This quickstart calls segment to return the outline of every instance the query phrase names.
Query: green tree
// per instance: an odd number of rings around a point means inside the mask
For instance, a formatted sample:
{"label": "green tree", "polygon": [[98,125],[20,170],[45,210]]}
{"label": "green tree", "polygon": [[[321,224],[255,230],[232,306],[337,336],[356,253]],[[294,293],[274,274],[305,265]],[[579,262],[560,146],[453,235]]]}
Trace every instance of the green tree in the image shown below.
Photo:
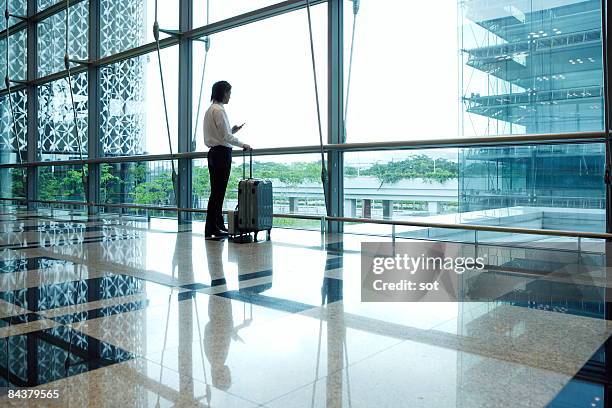
{"label": "green tree", "polygon": [[39,173],[39,198],[43,200],[72,199],[77,200],[84,198],[84,192],[82,174],[80,170],[70,169],[64,171],[60,170],[53,170],[45,166]]}
{"label": "green tree", "polygon": [[128,172],[131,176],[129,178],[133,180],[135,186],[146,181],[147,171],[147,167],[145,163],[139,162],[129,168]]}
{"label": "green tree", "polygon": [[193,178],[193,193],[198,197],[204,197],[208,195],[210,191],[210,184],[209,173],[208,168],[202,167],[194,167]]}
{"label": "green tree", "polygon": [[11,193],[13,198],[16,197],[25,197],[24,173],[23,173],[22,169],[18,169],[14,168],[15,169],[10,169],[10,173],[12,181],[12,191]]}
{"label": "green tree", "polygon": [[173,188],[171,174],[170,172],[163,172],[152,180],[138,184],[130,194],[131,194],[134,200],[134,203],[146,205],[167,205],[170,203],[170,199],[173,193]]}
{"label": "green tree", "polygon": [[395,183],[403,179],[410,179],[421,178],[428,182],[443,182],[458,177],[458,164],[443,158],[433,159],[424,154],[419,155],[411,156],[404,160],[384,163],[377,163],[360,173],[364,175],[375,176],[381,181],[381,185],[387,183]]}
{"label": "green tree", "polygon": [[116,176],[112,173],[113,167],[109,164],[101,164],[101,177],[100,182],[101,190],[101,194],[103,198],[103,202],[108,203],[111,195],[111,192],[116,190],[123,182],[120,177]]}

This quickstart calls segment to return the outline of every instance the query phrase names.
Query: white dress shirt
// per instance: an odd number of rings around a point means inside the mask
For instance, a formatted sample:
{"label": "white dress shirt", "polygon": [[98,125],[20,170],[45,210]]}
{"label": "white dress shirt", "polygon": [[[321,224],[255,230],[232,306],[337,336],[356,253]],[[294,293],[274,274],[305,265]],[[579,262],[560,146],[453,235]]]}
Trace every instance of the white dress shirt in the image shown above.
{"label": "white dress shirt", "polygon": [[237,146],[242,147],[244,143],[233,135],[231,127],[226,113],[223,104],[215,102],[213,102],[205,113],[203,125],[204,129],[204,140],[207,147],[211,147],[220,145],[228,147]]}

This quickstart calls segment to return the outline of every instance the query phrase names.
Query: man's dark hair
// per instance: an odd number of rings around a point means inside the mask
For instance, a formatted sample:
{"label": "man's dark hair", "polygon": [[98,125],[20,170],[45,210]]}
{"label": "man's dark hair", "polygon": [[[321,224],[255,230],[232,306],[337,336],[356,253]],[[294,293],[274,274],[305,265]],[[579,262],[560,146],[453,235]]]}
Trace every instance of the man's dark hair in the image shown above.
{"label": "man's dark hair", "polygon": [[219,81],[214,84],[212,88],[211,101],[217,102],[219,103],[223,102],[226,92],[227,92],[231,89],[231,85],[226,81]]}

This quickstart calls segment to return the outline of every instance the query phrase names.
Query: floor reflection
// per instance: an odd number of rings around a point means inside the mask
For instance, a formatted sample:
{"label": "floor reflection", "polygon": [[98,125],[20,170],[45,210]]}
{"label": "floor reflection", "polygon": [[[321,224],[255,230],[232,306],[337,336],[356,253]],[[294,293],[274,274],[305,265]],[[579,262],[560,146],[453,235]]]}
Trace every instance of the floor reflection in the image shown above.
{"label": "floor reflection", "polygon": [[22,387],[31,387],[82,373],[132,359],[133,355],[119,348],[83,334],[64,326],[21,335],[7,337],[0,342],[0,394],[7,393],[9,388]]}
{"label": "floor reflection", "polygon": [[[0,328],[26,326],[48,318],[60,327],[0,338],[0,386],[31,386],[65,378],[64,386],[96,381],[118,390],[117,395],[129,395],[130,406],[180,405],[293,407],[452,406],[465,408],[483,406],[612,408],[612,351],[607,324],[612,315],[603,254],[550,253],[540,249],[518,250],[481,245],[491,261],[485,274],[467,276],[461,283],[468,294],[494,284],[495,288],[483,302],[382,304],[360,302],[360,254],[345,250],[344,240],[334,239],[317,246],[320,233],[284,230],[270,241],[243,245],[207,239],[173,226],[163,233],[152,233],[141,223],[115,225],[107,231],[102,218],[63,226],[72,230],[56,233],[35,223],[48,223],[35,215],[12,222],[28,240],[9,241],[29,246],[37,242],[58,246],[15,251],[5,248],[0,259],[0,274],[70,269],[81,278],[62,281],[59,271],[55,282],[0,291],[0,299],[28,310],[0,318]],[[83,274],[94,260],[97,267],[111,265],[126,272],[93,277]],[[73,386],[71,404],[78,407],[88,394]],[[147,279],[164,273],[170,283],[164,287]],[[130,245],[111,241],[120,236],[132,236]],[[110,241],[93,242],[107,232]],[[65,251],[70,262],[54,251]],[[348,237],[352,249],[358,240]]]}

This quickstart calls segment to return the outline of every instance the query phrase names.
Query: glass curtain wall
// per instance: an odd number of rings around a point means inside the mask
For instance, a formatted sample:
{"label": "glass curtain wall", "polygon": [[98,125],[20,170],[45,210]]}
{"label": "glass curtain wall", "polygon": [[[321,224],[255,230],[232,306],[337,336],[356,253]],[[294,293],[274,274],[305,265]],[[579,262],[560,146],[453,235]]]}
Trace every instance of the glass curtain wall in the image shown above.
{"label": "glass curtain wall", "polygon": [[[549,1],[509,1],[497,6],[489,6],[477,1],[462,2],[460,6],[461,92],[462,111],[461,136],[478,136],[603,131],[603,90],[601,4],[599,0],[579,1]],[[531,211],[565,214],[559,218],[566,221],[555,223],[558,229],[590,229],[605,231],[605,191],[603,181],[605,149],[601,144],[574,144],[500,148],[468,148],[459,150],[459,208],[461,212],[470,213],[509,208],[527,208]],[[582,217],[598,220],[596,228],[593,223],[581,224]],[[542,218],[543,228],[548,224]]]}
{"label": "glass curtain wall", "polygon": [[[255,148],[315,145],[319,143],[318,124],[306,11],[299,10],[219,33],[210,36],[210,47],[207,56],[204,42],[194,42],[193,120],[194,124],[194,141],[197,152],[205,150],[202,130],[204,113],[210,105],[210,91],[214,82],[226,79],[232,86],[232,98],[226,108],[229,118],[238,125],[245,123],[244,127],[237,136]],[[325,91],[328,85],[327,64],[327,5],[312,6],[313,34],[317,67],[317,79],[320,92],[320,100],[322,127],[325,142],[327,138],[327,100]],[[200,100],[200,91],[203,73],[204,79]],[[201,111],[198,117],[198,105]],[[217,4],[217,8],[224,8]]]}
{"label": "glass curtain wall", "polygon": [[[104,57],[134,48],[154,41],[152,26],[155,20],[155,0],[139,0],[135,1],[113,0],[100,0],[100,55]],[[158,2],[158,21],[161,29],[177,30],[179,25],[179,0],[164,0]],[[168,38],[168,34],[160,33],[160,38]]]}
{"label": "glass curtain wall", "polygon": [[[104,156],[133,156],[151,154],[170,154],[170,149],[166,127],[158,60],[156,52],[121,61],[102,67],[100,71],[100,96],[101,122],[100,127],[101,151]],[[166,91],[166,96],[170,126],[170,135],[173,153],[178,150],[178,46],[162,49],[161,55]]]}
{"label": "glass curtain wall", "polygon": [[[514,135],[603,131],[603,84],[601,2],[597,0],[581,1],[446,1],[420,5],[418,13],[413,13],[408,4],[346,0],[344,6],[345,140],[349,142],[407,141]],[[516,226],[534,228],[604,232],[605,228],[604,144],[571,143],[480,148],[440,149],[410,152],[362,152],[345,154],[345,215],[372,218],[403,219],[418,216],[421,221]],[[355,185],[366,186],[372,176],[373,193],[355,195]],[[419,182],[431,193],[415,199]],[[350,226],[362,232],[372,231],[370,225]],[[385,191],[392,191],[394,200],[380,200]],[[406,213],[405,203],[411,203],[412,212]],[[425,32],[427,41],[417,40]],[[448,197],[440,201],[434,194]],[[450,12],[439,13],[440,6]]]}
{"label": "glass curtain wall", "polygon": [[[348,143],[427,140],[432,141],[454,138],[603,131],[603,89],[601,9],[599,0],[492,1],[447,1],[422,4],[416,14],[407,2],[343,0],[344,131],[340,138]],[[91,71],[73,62],[72,89],[67,82],[63,59],[66,46],[66,12],[69,16],[68,48],[71,59],[90,59],[90,0],[73,2],[67,11],[60,1],[40,0],[31,15],[43,11],[43,16],[28,23],[12,18],[9,42],[0,35],[0,70],[7,72],[4,50],[9,49],[8,73],[12,79],[35,81],[32,95],[17,83],[10,97],[0,88],[0,160],[4,165],[36,160],[61,162],[36,170],[41,180],[56,179],[81,172],[82,167],[61,161],[87,159],[93,150],[101,157],[131,156],[130,163],[99,166],[100,202],[176,205],[174,191],[162,188],[156,199],[134,192],[143,183],[155,191],[171,171],[171,160],[138,161],[139,156],[169,153],[158,61],[152,41],[155,0],[98,0],[100,38],[95,54],[109,61]],[[532,228],[601,231],[605,229],[604,145],[588,141],[584,143],[529,144],[518,146],[352,152],[344,154],[344,213],[348,216],[516,226],[528,226],[514,216],[535,217]],[[162,52],[172,152],[178,152],[179,140],[184,140],[183,151],[205,151],[201,120],[210,103],[210,85],[223,78],[233,85],[232,100],[226,109],[233,124],[247,123],[238,136],[256,148],[316,146],[319,140],[306,9],[266,14],[280,2],[272,0],[224,2],[212,0],[191,3],[194,28],[213,22],[222,28],[209,36],[208,54],[202,38],[192,42],[191,89],[181,91],[191,99],[188,107],[179,103],[180,87],[179,40],[166,32]],[[267,166],[275,167],[269,176],[276,180],[300,172],[304,177],[290,182],[294,197],[278,196],[276,212],[322,215],[325,204],[309,192],[320,181],[308,177],[320,166],[318,154],[287,156],[256,157],[255,176]],[[312,5],[313,31],[324,139],[328,141],[328,93],[330,73],[328,69],[328,4]],[[0,190],[2,197],[23,197],[26,179],[20,169],[0,169]],[[206,208],[206,160],[193,160],[191,206]],[[178,29],[180,0],[158,2],[159,24],[164,29]],[[48,191],[38,182],[38,197],[78,197],[84,191]],[[260,12],[267,17],[233,25],[231,18]],[[8,1],[11,13],[26,14],[24,2]],[[191,114],[191,129],[179,131],[183,113]],[[35,47],[28,71],[28,32]],[[97,102],[90,107],[91,84],[97,84]],[[348,231],[373,232],[372,228],[352,224]],[[99,123],[95,135],[89,135],[92,117]],[[27,117],[35,121],[28,139]],[[125,176],[141,171],[146,177]]]}

